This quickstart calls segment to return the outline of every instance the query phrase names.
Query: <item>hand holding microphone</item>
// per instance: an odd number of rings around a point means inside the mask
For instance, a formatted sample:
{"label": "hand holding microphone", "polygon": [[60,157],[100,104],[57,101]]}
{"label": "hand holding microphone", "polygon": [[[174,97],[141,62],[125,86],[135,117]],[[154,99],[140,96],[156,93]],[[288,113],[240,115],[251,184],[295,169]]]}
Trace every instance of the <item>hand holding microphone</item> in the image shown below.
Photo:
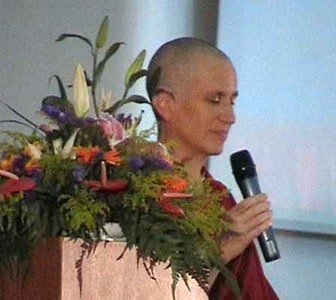
{"label": "hand holding microphone", "polygon": [[234,206],[234,207],[226,211],[225,219],[230,225],[230,230],[223,232],[219,238],[221,251],[223,258],[227,263],[242,253],[248,245],[264,231],[269,227],[272,219],[272,214],[270,210],[270,205],[265,194],[259,194],[254,196],[250,197]]}
{"label": "hand holding microphone", "polygon": [[[259,185],[255,165],[252,158],[247,150],[242,150],[231,155],[231,164],[233,171],[234,176],[242,193],[244,198],[248,198],[258,194],[262,196]],[[269,262],[280,258],[280,254],[278,248],[274,234],[271,226],[269,226],[263,230],[258,237],[258,240],[264,257],[266,262]],[[265,226],[265,219],[267,223],[267,209],[261,212],[261,207],[259,207],[260,211],[255,214],[255,221],[251,220],[252,224],[258,224],[259,221],[261,225],[254,230],[257,231]],[[240,204],[244,205],[249,200],[245,200]]]}

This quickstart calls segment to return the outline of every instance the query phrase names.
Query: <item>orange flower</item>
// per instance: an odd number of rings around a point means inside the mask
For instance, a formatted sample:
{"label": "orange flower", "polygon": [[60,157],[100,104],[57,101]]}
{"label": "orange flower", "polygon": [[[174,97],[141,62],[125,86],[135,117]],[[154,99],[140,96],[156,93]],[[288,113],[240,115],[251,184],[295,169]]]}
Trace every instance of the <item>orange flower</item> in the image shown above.
{"label": "orange flower", "polygon": [[116,149],[112,149],[104,154],[104,160],[108,163],[112,165],[119,165],[121,162],[121,156],[120,158],[119,153]]}
{"label": "orange flower", "polygon": [[37,162],[39,161],[31,160],[27,162],[25,166],[25,169],[28,174],[31,174],[32,171],[36,169],[40,168],[40,164]]}
{"label": "orange flower", "polygon": [[188,184],[186,179],[183,178],[177,175],[174,175],[164,180],[163,182],[167,190],[171,192],[184,192],[186,189]]}
{"label": "orange flower", "polygon": [[185,214],[183,209],[179,206],[173,203],[172,204],[172,200],[177,199],[181,199],[179,200],[186,199],[191,199],[193,195],[191,194],[182,193],[176,192],[166,192],[161,194],[160,196],[160,200],[159,204],[162,210],[166,213],[176,217],[183,217]]}
{"label": "orange flower", "polygon": [[75,149],[76,159],[79,161],[83,163],[88,163],[86,164],[92,163],[94,159],[101,150],[100,149],[97,145],[96,147],[76,147]]}
{"label": "orange flower", "polygon": [[0,160],[0,169],[8,171],[11,167],[14,160],[15,156],[11,155],[13,156],[10,156],[10,157],[6,159]]}

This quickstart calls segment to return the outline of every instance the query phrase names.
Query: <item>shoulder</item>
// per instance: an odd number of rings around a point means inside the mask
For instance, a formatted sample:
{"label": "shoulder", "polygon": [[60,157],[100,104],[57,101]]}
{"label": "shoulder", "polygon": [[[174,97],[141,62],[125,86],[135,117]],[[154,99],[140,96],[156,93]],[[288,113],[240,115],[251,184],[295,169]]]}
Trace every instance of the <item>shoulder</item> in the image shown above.
{"label": "shoulder", "polygon": [[205,169],[202,171],[204,176],[209,182],[213,189],[219,192],[225,192],[225,196],[223,197],[222,202],[223,206],[227,209],[229,209],[236,205],[236,202],[233,196],[230,192],[226,185],[219,181],[213,178],[211,174],[210,174],[208,170]]}

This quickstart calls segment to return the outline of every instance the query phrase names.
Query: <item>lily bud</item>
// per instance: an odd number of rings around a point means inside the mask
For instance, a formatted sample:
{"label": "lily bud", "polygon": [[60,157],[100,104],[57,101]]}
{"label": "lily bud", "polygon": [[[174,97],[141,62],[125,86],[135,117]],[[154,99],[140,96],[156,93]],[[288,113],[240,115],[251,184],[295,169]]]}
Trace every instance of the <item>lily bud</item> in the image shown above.
{"label": "lily bud", "polygon": [[89,93],[83,68],[80,64],[78,64],[76,70],[74,77],[73,84],[73,103],[74,111],[77,117],[83,117],[88,113],[90,104],[89,101]]}

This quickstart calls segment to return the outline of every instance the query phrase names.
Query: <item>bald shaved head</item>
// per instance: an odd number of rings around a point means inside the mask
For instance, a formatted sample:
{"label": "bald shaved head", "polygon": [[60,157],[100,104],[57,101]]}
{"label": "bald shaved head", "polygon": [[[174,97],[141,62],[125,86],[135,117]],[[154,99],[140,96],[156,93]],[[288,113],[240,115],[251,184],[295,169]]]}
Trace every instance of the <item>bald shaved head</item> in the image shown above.
{"label": "bald shaved head", "polygon": [[149,65],[146,86],[149,97],[151,100],[160,87],[171,88],[178,88],[184,84],[193,74],[195,70],[195,65],[204,57],[210,57],[230,61],[229,57],[222,51],[201,39],[187,37],[183,38],[179,38],[168,42],[159,48],[152,58]]}
{"label": "bald shaved head", "polygon": [[221,152],[231,126],[235,121],[233,106],[238,94],[236,73],[233,65],[227,55],[215,47],[202,40],[194,38],[180,38],[171,41],[160,47],[151,60],[148,68],[147,83],[147,91],[152,102],[152,106],[158,122],[158,137],[160,142],[165,143],[174,142],[174,158],[183,163],[189,175],[198,179],[201,175],[201,169],[209,155],[215,155]]}

